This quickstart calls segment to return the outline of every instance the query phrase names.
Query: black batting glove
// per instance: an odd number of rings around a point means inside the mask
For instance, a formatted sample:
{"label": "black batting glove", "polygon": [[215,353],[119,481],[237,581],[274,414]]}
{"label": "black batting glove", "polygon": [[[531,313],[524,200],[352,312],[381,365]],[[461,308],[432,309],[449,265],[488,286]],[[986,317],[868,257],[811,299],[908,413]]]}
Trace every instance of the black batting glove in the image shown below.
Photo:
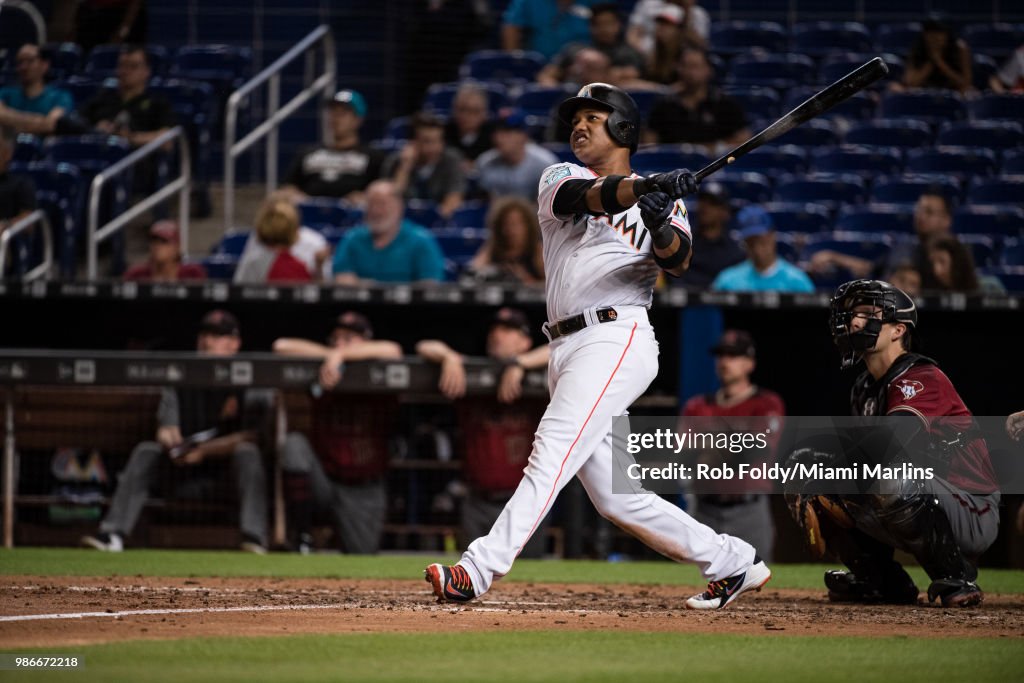
{"label": "black batting glove", "polygon": [[663,173],[652,175],[634,182],[634,193],[639,197],[654,192],[661,192],[667,194],[670,198],[680,199],[696,193],[698,189],[698,185],[695,176],[686,169],[680,169]]}
{"label": "black batting glove", "polygon": [[644,195],[640,198],[637,204],[640,209],[642,219],[644,224],[652,234],[653,242],[655,246],[661,249],[667,248],[671,245],[674,234],[674,230],[669,219],[674,207],[675,201],[667,193],[655,191]]}

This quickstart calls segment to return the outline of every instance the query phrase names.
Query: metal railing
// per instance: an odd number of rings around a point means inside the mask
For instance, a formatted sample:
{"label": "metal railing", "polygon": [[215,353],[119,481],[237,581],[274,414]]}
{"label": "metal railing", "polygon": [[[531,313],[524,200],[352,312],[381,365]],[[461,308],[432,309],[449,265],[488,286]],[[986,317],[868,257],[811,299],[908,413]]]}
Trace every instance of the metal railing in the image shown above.
{"label": "metal railing", "polygon": [[[182,126],[176,126],[135,150],[113,165],[96,175],[91,184],[88,203],[87,267],[89,280],[96,280],[98,271],[98,249],[101,242],[107,239],[141,214],[174,194],[179,192],[179,224],[181,253],[183,258],[188,252],[189,218],[189,196],[192,178],[191,157],[185,130]],[[177,178],[157,190],[102,226],[99,226],[99,210],[103,187],[113,178],[157,153],[166,145],[176,140],[179,146],[179,174]]]}
{"label": "metal railing", "polygon": [[[225,113],[224,158],[224,208],[225,230],[234,229],[235,195],[235,166],[237,158],[262,138],[267,136],[266,155],[266,184],[268,194],[277,187],[278,130],[281,123],[300,107],[321,92],[332,95],[336,80],[336,60],[333,38],[327,25],[321,25],[274,62],[229,96]],[[268,86],[267,119],[236,142],[239,109],[243,100],[266,82]],[[305,57],[304,88],[285,104],[280,104],[281,71],[303,55]],[[315,65],[316,49],[320,45],[324,52],[324,73],[312,81]]]}
{"label": "metal railing", "polygon": [[49,221],[44,211],[40,210],[35,210],[27,216],[8,226],[0,235],[0,273],[5,269],[8,246],[15,236],[30,229],[37,224],[41,225],[42,230],[44,254],[42,263],[33,268],[22,277],[23,281],[30,281],[39,278],[45,279],[50,275],[53,262],[53,240]]}
{"label": "metal railing", "polygon": [[2,15],[4,9],[10,9],[19,10],[26,14],[35,27],[37,35],[36,44],[42,45],[47,42],[46,24],[44,19],[36,7],[32,4],[23,0],[0,0],[0,15]]}

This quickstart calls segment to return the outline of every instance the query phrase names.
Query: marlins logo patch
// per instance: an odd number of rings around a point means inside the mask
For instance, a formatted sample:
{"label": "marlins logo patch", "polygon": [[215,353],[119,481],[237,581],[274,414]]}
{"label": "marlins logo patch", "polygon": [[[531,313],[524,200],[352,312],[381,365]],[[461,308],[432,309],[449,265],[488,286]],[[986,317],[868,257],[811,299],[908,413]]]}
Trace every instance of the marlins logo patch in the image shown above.
{"label": "marlins logo patch", "polygon": [[552,167],[545,175],[543,180],[545,184],[550,184],[555,182],[570,175],[571,171],[568,165],[564,165],[560,166]]}
{"label": "marlins logo patch", "polygon": [[904,400],[910,400],[922,392],[924,388],[923,384],[920,381],[903,379],[896,382],[896,387],[899,389],[903,396]]}

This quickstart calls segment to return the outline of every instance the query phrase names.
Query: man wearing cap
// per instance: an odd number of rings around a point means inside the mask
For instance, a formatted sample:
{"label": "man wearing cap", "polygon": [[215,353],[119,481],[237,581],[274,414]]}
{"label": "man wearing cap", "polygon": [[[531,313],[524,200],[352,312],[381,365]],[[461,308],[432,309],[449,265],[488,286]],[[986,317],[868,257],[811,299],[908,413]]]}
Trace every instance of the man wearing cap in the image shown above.
{"label": "man wearing cap", "polygon": [[370,183],[380,177],[384,154],[380,151],[360,143],[359,131],[367,111],[365,99],[358,91],[345,89],[337,92],[327,104],[328,117],[331,134],[330,142],[317,148],[302,152],[293,162],[285,176],[283,188],[291,193],[296,201],[301,201],[307,196],[320,196],[341,198],[354,202],[362,202],[363,192]]}
{"label": "man wearing cap", "polygon": [[[681,411],[680,430],[704,431],[711,423],[700,418],[728,418],[714,423],[715,428],[751,433],[769,433],[768,440],[773,452],[782,430],[782,419],[785,414],[784,402],[778,394],[753,384],[750,378],[756,367],[756,354],[753,338],[743,330],[727,330],[710,352],[714,356],[716,374],[721,386],[715,393],[690,397]],[[696,519],[724,533],[742,538],[757,548],[760,555],[768,562],[773,557],[774,531],[768,494],[772,492],[771,481],[753,480],[744,484],[742,492],[730,481],[728,491],[701,491],[697,498]],[[719,462],[730,455],[716,452],[712,456]]]}
{"label": "man wearing cap", "polygon": [[706,45],[709,37],[711,21],[708,12],[697,4],[696,0],[639,0],[630,15],[627,39],[634,47],[644,53],[649,53],[654,47],[654,25],[656,21],[667,19],[682,26],[684,40],[689,44],[702,47]]}
{"label": "man wearing cap", "polygon": [[712,284],[712,289],[723,291],[769,291],[810,293],[814,291],[814,285],[806,273],[778,256],[775,231],[771,216],[761,207],[751,205],[743,208],[736,216],[740,234],[744,242],[748,256],[746,261],[720,272]]}
{"label": "man wearing cap", "polygon": [[154,223],[149,230],[149,256],[146,261],[130,267],[123,275],[125,281],[151,281],[170,282],[186,280],[205,280],[207,275],[202,265],[182,262],[180,250],[180,235],[177,223],[171,220],[162,220]]}
{"label": "man wearing cap", "polygon": [[[108,511],[96,534],[82,537],[82,544],[103,551],[120,552],[131,533],[148,498],[150,488],[157,482],[172,481],[178,496],[208,498],[221,492],[215,480],[222,479],[226,469],[231,469],[239,498],[240,548],[248,552],[265,553],[267,544],[267,504],[266,473],[259,445],[265,438],[264,430],[270,424],[267,393],[262,391],[215,388],[179,387],[163,389],[157,413],[158,427],[155,440],[141,443],[134,449],[120,477]],[[238,320],[227,311],[213,310],[202,319],[197,339],[197,351],[202,356],[230,357],[237,353],[241,345]]]}
{"label": "man wearing cap", "polygon": [[[465,400],[466,378],[463,357],[441,340],[422,340],[416,346],[417,355],[440,365],[439,389],[445,397],[454,400],[459,434],[458,443],[467,484],[461,515],[463,548],[470,541],[488,532],[519,484],[531,452],[533,437],[544,410],[544,400],[522,397],[522,384],[525,371],[546,367],[550,354],[547,343],[534,348],[528,318],[522,310],[503,307],[491,318],[486,337],[486,356],[503,366],[495,396],[474,396]],[[544,550],[544,533],[536,533],[519,556],[540,557]]]}
{"label": "man wearing cap", "polygon": [[557,157],[550,151],[533,142],[528,135],[526,115],[520,110],[513,110],[499,118],[493,137],[494,148],[483,154],[477,159],[478,185],[493,198],[512,195],[533,199],[541,176],[545,168],[557,162]]}
{"label": "man wearing cap", "polygon": [[338,316],[326,344],[304,339],[282,338],[274,341],[273,350],[278,354],[322,359],[318,385],[314,394],[308,435],[298,430],[287,434],[282,456],[289,543],[296,551],[307,552],[312,549],[312,528],[316,512],[326,513],[334,526],[341,549],[346,553],[365,554],[377,552],[387,509],[385,478],[388,462],[388,436],[394,432],[393,424],[397,409],[397,397],[344,395],[331,391],[341,382],[345,362],[397,359],[402,357],[402,349],[396,342],[373,339],[373,330],[368,319],[360,313],[348,311]]}
{"label": "man wearing cap", "polygon": [[745,253],[742,247],[733,240],[728,231],[731,212],[728,193],[722,185],[715,181],[706,181],[698,188],[694,237],[694,252],[700,254],[700,258],[694,260],[690,268],[679,280],[680,284],[689,286],[705,288],[711,285],[720,272],[745,260]]}

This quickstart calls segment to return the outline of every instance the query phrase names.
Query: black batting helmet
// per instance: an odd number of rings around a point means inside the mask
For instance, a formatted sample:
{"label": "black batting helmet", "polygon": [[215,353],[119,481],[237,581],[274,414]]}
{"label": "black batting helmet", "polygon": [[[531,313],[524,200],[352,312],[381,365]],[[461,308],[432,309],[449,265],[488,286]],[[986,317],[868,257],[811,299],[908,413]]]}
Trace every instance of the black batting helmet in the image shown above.
{"label": "black batting helmet", "polygon": [[[917,310],[914,300],[904,292],[889,283],[880,280],[858,279],[839,285],[830,301],[830,328],[833,339],[842,354],[842,367],[848,367],[854,364],[864,352],[874,348],[883,324],[889,323],[903,323],[913,332],[917,327]],[[881,318],[870,318],[860,330],[852,331],[851,324],[854,314],[854,308],[859,306],[871,306],[881,310]]]}
{"label": "black batting helmet", "polygon": [[610,114],[606,122],[608,131],[613,140],[621,145],[629,148],[631,153],[636,153],[639,140],[641,119],[638,107],[630,95],[619,88],[605,83],[591,83],[581,88],[577,95],[562,102],[558,109],[558,117],[564,122],[571,125],[573,116],[579,108],[588,107],[604,110]]}

